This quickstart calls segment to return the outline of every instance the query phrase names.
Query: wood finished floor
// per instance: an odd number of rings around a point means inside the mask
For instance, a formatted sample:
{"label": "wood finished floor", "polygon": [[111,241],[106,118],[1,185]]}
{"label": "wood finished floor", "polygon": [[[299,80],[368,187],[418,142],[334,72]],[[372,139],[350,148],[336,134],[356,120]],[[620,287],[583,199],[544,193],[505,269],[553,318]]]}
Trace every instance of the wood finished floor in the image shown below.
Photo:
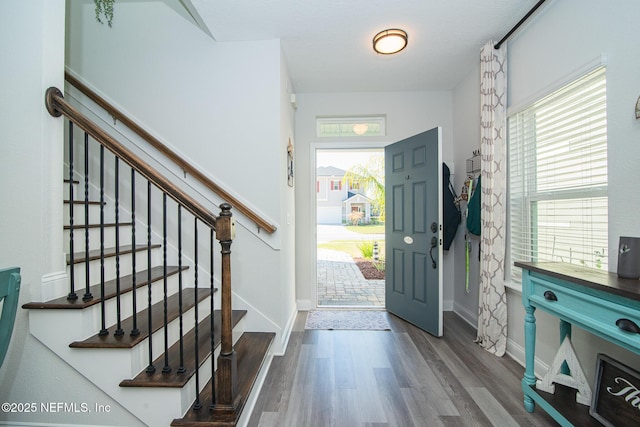
{"label": "wood finished floor", "polygon": [[358,426],[363,427],[403,426],[557,426],[541,408],[530,414],[524,410],[520,383],[524,369],[508,356],[497,358],[474,344],[475,330],[454,314],[448,311],[445,315],[444,338],[436,338],[389,314],[392,331],[342,331],[304,330],[306,312],[298,315],[285,355],[274,358],[248,425],[254,427]]}

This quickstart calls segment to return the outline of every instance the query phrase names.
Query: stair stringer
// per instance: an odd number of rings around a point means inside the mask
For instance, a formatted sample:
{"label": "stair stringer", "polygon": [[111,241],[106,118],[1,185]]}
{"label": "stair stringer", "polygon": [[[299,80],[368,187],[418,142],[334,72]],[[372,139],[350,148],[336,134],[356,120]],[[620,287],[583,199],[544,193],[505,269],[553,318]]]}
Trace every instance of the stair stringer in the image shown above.
{"label": "stair stringer", "polygon": [[[69,310],[33,309],[29,311],[29,325],[31,334],[70,366],[146,425],[152,426],[165,425],[172,419],[182,416],[189,408],[195,399],[195,374],[182,388],[160,387],[120,387],[120,382],[124,379],[132,378],[146,367],[148,360],[148,338],[142,341],[132,349],[122,349],[106,348],[102,349],[70,348],[69,343],[92,336],[96,331],[94,323],[99,319],[99,305],[85,310]],[[211,360],[210,356],[200,365],[200,388],[203,389],[211,375]],[[164,331],[160,330],[153,334],[153,354],[157,356],[163,352]],[[177,319],[170,323],[170,345],[177,340],[179,324]],[[244,331],[243,319],[233,329],[234,344]],[[194,316],[190,311],[184,317],[185,329],[192,327],[194,322],[188,323]],[[200,313],[205,313],[210,302],[206,299],[199,304]],[[216,361],[219,354],[219,345],[214,355]]]}
{"label": "stair stringer", "polygon": [[234,309],[247,310],[247,315],[245,316],[246,324],[246,331],[272,332],[276,334],[274,341],[269,352],[277,355],[283,355],[285,351],[297,314],[297,310],[294,310],[290,315],[286,324],[283,328],[236,292],[232,292],[232,304]]}

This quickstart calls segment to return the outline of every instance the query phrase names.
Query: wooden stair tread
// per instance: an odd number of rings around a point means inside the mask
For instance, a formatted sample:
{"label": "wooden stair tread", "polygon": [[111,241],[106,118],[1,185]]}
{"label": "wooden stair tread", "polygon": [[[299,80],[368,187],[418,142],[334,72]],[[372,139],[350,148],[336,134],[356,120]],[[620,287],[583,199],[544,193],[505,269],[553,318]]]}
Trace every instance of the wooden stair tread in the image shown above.
{"label": "wooden stair tread", "polygon": [[[85,252],[74,252],[74,264],[86,262],[87,260]],[[100,249],[89,250],[89,256],[88,261],[91,261],[100,259]],[[119,249],[119,254],[123,255],[131,253],[134,249],[132,245],[122,245]],[[116,247],[110,247],[108,248],[104,248],[104,258],[112,257],[116,255]],[[135,251],[137,252],[144,251],[148,248],[147,244],[135,245]],[[151,247],[153,249],[161,247],[161,244],[152,244]],[[68,254],[66,260],[68,266],[70,263],[70,258]]]}
{"label": "wooden stair tread", "polygon": [[[131,348],[147,338],[149,334],[148,317],[148,307],[137,313],[137,321],[140,334],[136,336],[131,336],[129,332],[133,329],[133,318],[122,319],[121,326],[125,333],[120,336],[115,336],[116,324],[108,328],[108,334],[102,336],[97,334],[83,341],[77,341],[70,344],[71,348]],[[164,302],[160,301],[152,306],[152,318],[151,333],[155,332],[161,329],[164,324]],[[179,315],[179,297],[177,293],[167,298],[167,323],[175,320]],[[194,305],[195,288],[188,288],[183,290],[183,313],[191,309]],[[198,288],[198,302],[202,301],[211,295],[210,289]]]}
{"label": "wooden stair tread", "polygon": [[[68,300],[66,296],[45,302],[31,302],[23,305],[22,308],[27,309],[83,309],[99,303],[101,299],[101,288],[100,284],[90,286],[90,291],[93,296],[92,300],[84,301],[82,297],[85,291],[84,287],[75,289],[78,296],[76,300]],[[123,294],[131,291],[133,284],[133,275],[128,275],[120,277],[120,292]],[[105,299],[109,299],[116,296],[116,279],[105,281]],[[148,271],[144,270],[136,273],[136,288],[142,287],[148,285]],[[164,266],[159,266],[151,268],[151,282],[158,281],[164,277]],[[167,266],[167,276],[171,276],[179,272],[179,266]],[[186,270],[189,268],[183,265],[182,270]]]}
{"label": "wooden stair tread", "polygon": [[[177,373],[180,359],[180,345],[179,341],[170,347],[168,353],[169,362],[172,369],[169,373],[163,373],[161,367],[165,365],[164,354],[160,355],[153,363],[156,368],[155,372],[151,374],[143,371],[134,378],[129,380],[124,380],[120,383],[120,387],[183,387],[195,373],[195,356],[194,352],[195,342],[195,327],[183,336],[183,343],[185,366],[185,372]],[[198,324],[198,355],[199,365],[203,364],[211,352],[211,332],[210,314]],[[220,326],[221,322],[221,314],[220,310],[214,310],[214,349],[220,344],[221,338]],[[247,310],[232,310],[232,317],[233,328],[244,316]]]}
{"label": "wooden stair tread", "polygon": [[170,426],[188,427],[221,426],[232,426],[236,424],[249,395],[275,335],[274,333],[254,332],[245,332],[235,345],[238,369],[238,388],[241,398],[237,411],[233,414],[217,414],[209,410],[209,404],[212,400],[211,381],[206,385],[200,394],[200,401],[203,406],[200,410],[194,410],[192,406],[182,419],[174,419]]}

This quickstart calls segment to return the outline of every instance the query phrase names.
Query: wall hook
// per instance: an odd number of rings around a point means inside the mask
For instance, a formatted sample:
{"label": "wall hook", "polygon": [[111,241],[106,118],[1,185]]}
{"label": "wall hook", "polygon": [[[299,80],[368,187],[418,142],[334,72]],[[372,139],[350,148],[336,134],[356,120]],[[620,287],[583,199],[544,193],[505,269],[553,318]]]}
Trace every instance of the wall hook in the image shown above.
{"label": "wall hook", "polygon": [[640,119],[640,98],[639,96],[637,103],[636,102],[635,113],[636,119]]}

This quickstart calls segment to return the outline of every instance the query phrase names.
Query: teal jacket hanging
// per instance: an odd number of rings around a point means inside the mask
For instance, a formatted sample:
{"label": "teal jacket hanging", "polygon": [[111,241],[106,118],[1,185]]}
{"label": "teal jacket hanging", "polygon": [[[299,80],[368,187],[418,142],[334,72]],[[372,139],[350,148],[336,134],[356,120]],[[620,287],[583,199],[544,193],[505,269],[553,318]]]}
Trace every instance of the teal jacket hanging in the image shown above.
{"label": "teal jacket hanging", "polygon": [[467,226],[467,230],[472,234],[479,236],[481,235],[481,181],[480,177],[479,177],[470,198],[468,203]]}

